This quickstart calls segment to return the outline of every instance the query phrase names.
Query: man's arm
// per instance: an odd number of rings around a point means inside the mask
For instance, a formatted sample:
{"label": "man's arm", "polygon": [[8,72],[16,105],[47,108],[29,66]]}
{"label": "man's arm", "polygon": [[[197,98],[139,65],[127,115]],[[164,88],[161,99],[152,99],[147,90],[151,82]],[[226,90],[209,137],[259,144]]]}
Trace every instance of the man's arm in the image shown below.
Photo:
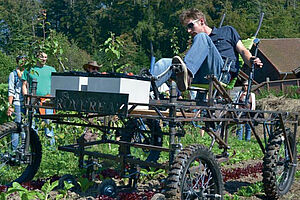
{"label": "man's arm", "polygon": [[25,80],[23,80],[22,87],[22,91],[23,95],[27,95],[28,94],[27,85],[27,81]]}
{"label": "man's arm", "polygon": [[252,103],[251,109],[254,110],[256,109],[256,103],[255,94],[253,93],[251,93],[251,98],[252,100],[251,105]]}
{"label": "man's arm", "polygon": [[11,116],[14,111],[14,109],[12,105],[13,105],[13,99],[14,97],[13,96],[9,96],[8,99],[9,104],[10,104],[7,111],[7,116]]}
{"label": "man's arm", "polygon": [[259,58],[255,58],[254,55],[253,57],[249,50],[247,50],[245,46],[242,44],[241,40],[239,40],[236,46],[236,49],[238,53],[242,56],[242,58],[246,65],[249,65],[247,66],[251,67],[253,61],[255,65],[261,68],[263,65],[263,64]]}
{"label": "man's arm", "polygon": [[13,105],[13,101],[15,92],[14,79],[14,74],[12,73],[11,72],[9,76],[8,87],[8,100],[9,106],[7,111],[7,115],[10,116],[11,116],[14,111]]}

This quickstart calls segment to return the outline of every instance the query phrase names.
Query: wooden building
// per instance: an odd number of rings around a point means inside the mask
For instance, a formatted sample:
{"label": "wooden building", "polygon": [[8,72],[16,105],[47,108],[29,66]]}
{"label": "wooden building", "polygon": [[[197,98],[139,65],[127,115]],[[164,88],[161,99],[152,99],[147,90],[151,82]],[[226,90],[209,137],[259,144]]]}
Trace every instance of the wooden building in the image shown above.
{"label": "wooden building", "polygon": [[[255,69],[255,81],[259,83],[263,82],[267,80],[267,77],[271,81],[279,80],[294,79],[300,77],[300,38],[280,38],[276,39],[261,39],[259,46],[258,56],[262,61],[264,65],[262,69]],[[243,66],[242,70],[247,74],[249,74],[249,68]],[[253,55],[253,47],[251,51]]]}

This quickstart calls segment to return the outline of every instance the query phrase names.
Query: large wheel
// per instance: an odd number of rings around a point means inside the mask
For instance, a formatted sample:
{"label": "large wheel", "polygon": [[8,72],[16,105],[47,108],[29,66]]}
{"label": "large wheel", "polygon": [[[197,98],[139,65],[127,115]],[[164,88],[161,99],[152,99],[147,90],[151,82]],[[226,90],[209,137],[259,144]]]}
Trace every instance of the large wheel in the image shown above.
{"label": "large wheel", "polygon": [[293,163],[290,162],[291,160],[288,154],[288,149],[286,143],[284,140],[283,133],[282,129],[278,129],[270,136],[268,144],[266,149],[266,153],[263,160],[263,180],[264,188],[266,195],[270,199],[278,199],[282,195],[286,194],[289,190],[293,182],[296,169],[297,158],[296,157],[297,152],[296,147],[296,143],[293,138],[293,135],[290,129],[286,129],[287,138],[291,146],[291,149],[293,153]]}
{"label": "large wheel", "polygon": [[9,122],[4,124],[0,126],[0,184],[5,185],[9,185],[13,182],[17,182],[20,183],[29,181],[33,178],[37,171],[40,165],[42,154],[42,150],[41,143],[37,134],[32,128],[30,131],[30,140],[29,155],[25,156],[22,152],[21,147],[21,139],[19,136],[19,144],[16,150],[12,151],[12,134],[19,131],[17,124],[13,122]]}
{"label": "large wheel", "polygon": [[203,145],[196,144],[187,147],[180,151],[175,158],[174,162],[171,167],[167,180],[167,184],[166,197],[169,199],[187,200],[192,199],[223,199],[223,190],[224,186],[220,169],[219,164],[213,154],[208,148]]}
{"label": "large wheel", "polygon": [[[120,130],[121,141],[132,142],[143,144],[159,146],[162,146],[162,132],[159,123],[159,121],[155,120],[148,120],[144,121],[140,119],[130,119],[130,120],[126,122],[124,130]],[[123,154],[134,154],[133,150],[140,151],[135,153],[138,154],[144,154],[146,157],[146,161],[153,162],[157,162],[157,159],[158,161],[160,155],[160,151],[143,149],[143,150],[137,148],[123,147],[125,148],[120,148],[120,153]]]}

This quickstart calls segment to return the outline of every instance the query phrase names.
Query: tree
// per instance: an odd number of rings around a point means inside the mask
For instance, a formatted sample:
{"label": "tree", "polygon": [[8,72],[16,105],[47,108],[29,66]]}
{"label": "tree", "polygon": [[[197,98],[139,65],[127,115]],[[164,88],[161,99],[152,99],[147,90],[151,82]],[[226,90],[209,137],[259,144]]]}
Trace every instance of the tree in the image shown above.
{"label": "tree", "polygon": [[0,84],[3,83],[7,83],[10,72],[14,70],[16,66],[15,59],[9,56],[8,56],[0,51]]}
{"label": "tree", "polygon": [[30,0],[17,1],[11,0],[4,0],[0,2],[0,17],[1,21],[0,32],[0,47],[5,53],[17,55],[20,52],[24,52],[29,44],[33,41],[36,35],[36,27],[37,27],[40,8],[38,1]]}

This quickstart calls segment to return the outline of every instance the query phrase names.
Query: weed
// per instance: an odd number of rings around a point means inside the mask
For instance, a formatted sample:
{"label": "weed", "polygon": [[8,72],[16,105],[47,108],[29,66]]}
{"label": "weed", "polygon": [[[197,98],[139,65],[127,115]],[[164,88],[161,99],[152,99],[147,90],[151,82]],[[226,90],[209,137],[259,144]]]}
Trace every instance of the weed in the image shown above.
{"label": "weed", "polygon": [[262,182],[258,182],[253,184],[252,184],[248,186],[242,187],[238,190],[237,194],[241,196],[250,197],[254,195],[262,192],[263,190],[263,184]]}
{"label": "weed", "polygon": [[0,195],[1,200],[6,200],[10,195],[14,193],[18,193],[19,197],[22,199],[29,199],[27,200],[36,199],[38,196],[39,192],[35,191],[30,191],[20,185],[19,183],[15,182],[11,185],[13,186],[7,189],[9,190],[6,192],[1,193],[1,197]]}
{"label": "weed", "polygon": [[239,196],[235,194],[233,195],[225,194],[224,196],[224,200],[238,200],[241,198]]}
{"label": "weed", "polygon": [[94,183],[87,178],[81,177],[78,179],[78,184],[80,185],[81,189],[82,192],[86,192],[88,188],[92,186]]}

